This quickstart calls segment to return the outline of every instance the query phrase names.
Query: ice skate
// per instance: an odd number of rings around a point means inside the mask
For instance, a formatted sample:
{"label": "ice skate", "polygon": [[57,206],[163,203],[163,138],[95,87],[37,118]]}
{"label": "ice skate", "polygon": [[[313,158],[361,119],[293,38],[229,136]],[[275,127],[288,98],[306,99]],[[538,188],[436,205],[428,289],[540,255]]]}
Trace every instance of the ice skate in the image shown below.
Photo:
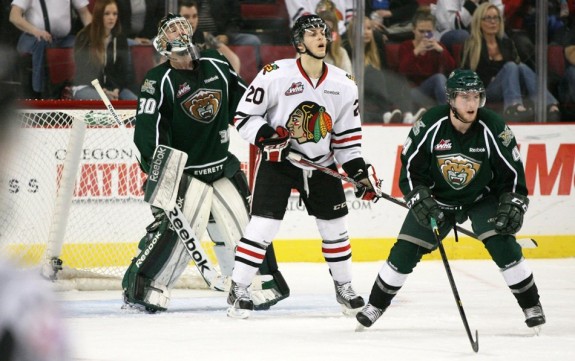
{"label": "ice skate", "polygon": [[342,306],[342,312],[347,316],[352,316],[356,314],[365,304],[365,303],[362,297],[356,294],[352,287],[351,282],[341,283],[334,281],[335,288],[336,292],[336,299],[338,303]]}
{"label": "ice skate", "polygon": [[371,327],[382,314],[383,314],[384,310],[376,307],[368,303],[358,314],[357,312],[356,318],[359,323],[356,328],[356,332],[361,332],[366,328]]}
{"label": "ice skate", "polygon": [[526,319],[525,320],[526,325],[534,331],[535,335],[539,335],[542,325],[546,323],[546,319],[540,303],[534,306],[529,308],[523,309],[524,314]]}
{"label": "ice skate", "polygon": [[252,300],[247,286],[242,286],[232,281],[227,301],[230,306],[227,311],[227,317],[244,319],[250,316],[250,312],[254,309],[254,305]]}

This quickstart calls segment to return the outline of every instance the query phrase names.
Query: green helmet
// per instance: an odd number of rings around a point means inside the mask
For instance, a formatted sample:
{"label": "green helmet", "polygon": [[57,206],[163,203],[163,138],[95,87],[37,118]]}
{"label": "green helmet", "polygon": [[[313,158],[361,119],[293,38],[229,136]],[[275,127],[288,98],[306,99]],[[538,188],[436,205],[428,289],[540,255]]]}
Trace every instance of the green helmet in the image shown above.
{"label": "green helmet", "polygon": [[474,92],[478,92],[481,98],[480,103],[480,107],[484,107],[486,100],[485,88],[482,81],[474,71],[467,69],[455,69],[449,76],[446,83],[446,91],[448,102],[449,104],[454,99],[458,93]]}

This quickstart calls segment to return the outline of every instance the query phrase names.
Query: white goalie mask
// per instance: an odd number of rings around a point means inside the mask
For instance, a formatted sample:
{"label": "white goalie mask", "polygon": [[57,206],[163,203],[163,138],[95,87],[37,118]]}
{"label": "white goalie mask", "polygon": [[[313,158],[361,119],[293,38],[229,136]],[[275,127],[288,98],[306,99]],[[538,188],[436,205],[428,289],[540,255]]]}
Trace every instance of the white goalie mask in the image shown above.
{"label": "white goalie mask", "polygon": [[168,57],[173,54],[181,56],[184,55],[189,54],[192,60],[198,60],[200,57],[199,50],[192,42],[193,29],[187,20],[183,17],[176,15],[170,13],[161,20],[158,29],[158,35],[154,38],[153,43],[156,50],[161,54]]}

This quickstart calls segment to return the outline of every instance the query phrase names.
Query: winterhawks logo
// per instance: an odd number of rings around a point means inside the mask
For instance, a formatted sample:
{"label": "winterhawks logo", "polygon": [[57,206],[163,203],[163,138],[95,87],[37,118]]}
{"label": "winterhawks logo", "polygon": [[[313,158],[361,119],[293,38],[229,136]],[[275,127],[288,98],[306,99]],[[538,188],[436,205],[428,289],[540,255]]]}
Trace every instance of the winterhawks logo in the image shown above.
{"label": "winterhawks logo", "polygon": [[286,89],[285,95],[288,96],[302,93],[304,89],[304,87],[302,83],[300,82],[296,82],[298,83],[292,83],[292,84],[287,91]]}
{"label": "winterhawks logo", "polygon": [[451,150],[452,146],[451,142],[448,138],[447,140],[441,139],[441,141],[437,144],[435,145],[434,150],[439,151]]}

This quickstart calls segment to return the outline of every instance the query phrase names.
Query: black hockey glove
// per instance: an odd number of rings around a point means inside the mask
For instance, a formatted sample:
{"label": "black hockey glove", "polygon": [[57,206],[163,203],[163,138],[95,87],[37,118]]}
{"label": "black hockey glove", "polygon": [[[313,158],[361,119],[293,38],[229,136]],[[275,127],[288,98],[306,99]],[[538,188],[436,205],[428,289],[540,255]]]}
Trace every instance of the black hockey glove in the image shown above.
{"label": "black hockey glove", "polygon": [[407,205],[412,211],[416,218],[419,224],[427,228],[431,228],[430,219],[432,216],[436,221],[439,227],[445,220],[445,216],[437,203],[433,198],[430,190],[427,186],[418,185],[411,192],[404,197]]}
{"label": "black hockey glove", "polygon": [[357,173],[352,177],[354,180],[362,185],[361,187],[355,187],[355,196],[364,200],[370,201],[375,199],[374,203],[375,202],[382,197],[382,193],[381,186],[382,180],[378,179],[375,170],[373,166],[369,164],[366,164],[365,169],[359,169]]}
{"label": "black hockey glove", "polygon": [[522,226],[524,215],[528,208],[529,201],[527,197],[513,192],[509,192],[501,195],[497,212],[495,226],[496,231],[501,234],[516,234]]}
{"label": "black hockey glove", "polygon": [[263,157],[265,161],[274,162],[280,162],[286,160],[290,150],[290,142],[289,131],[282,127],[277,127],[275,133],[271,137],[258,139],[258,146],[262,149]]}

